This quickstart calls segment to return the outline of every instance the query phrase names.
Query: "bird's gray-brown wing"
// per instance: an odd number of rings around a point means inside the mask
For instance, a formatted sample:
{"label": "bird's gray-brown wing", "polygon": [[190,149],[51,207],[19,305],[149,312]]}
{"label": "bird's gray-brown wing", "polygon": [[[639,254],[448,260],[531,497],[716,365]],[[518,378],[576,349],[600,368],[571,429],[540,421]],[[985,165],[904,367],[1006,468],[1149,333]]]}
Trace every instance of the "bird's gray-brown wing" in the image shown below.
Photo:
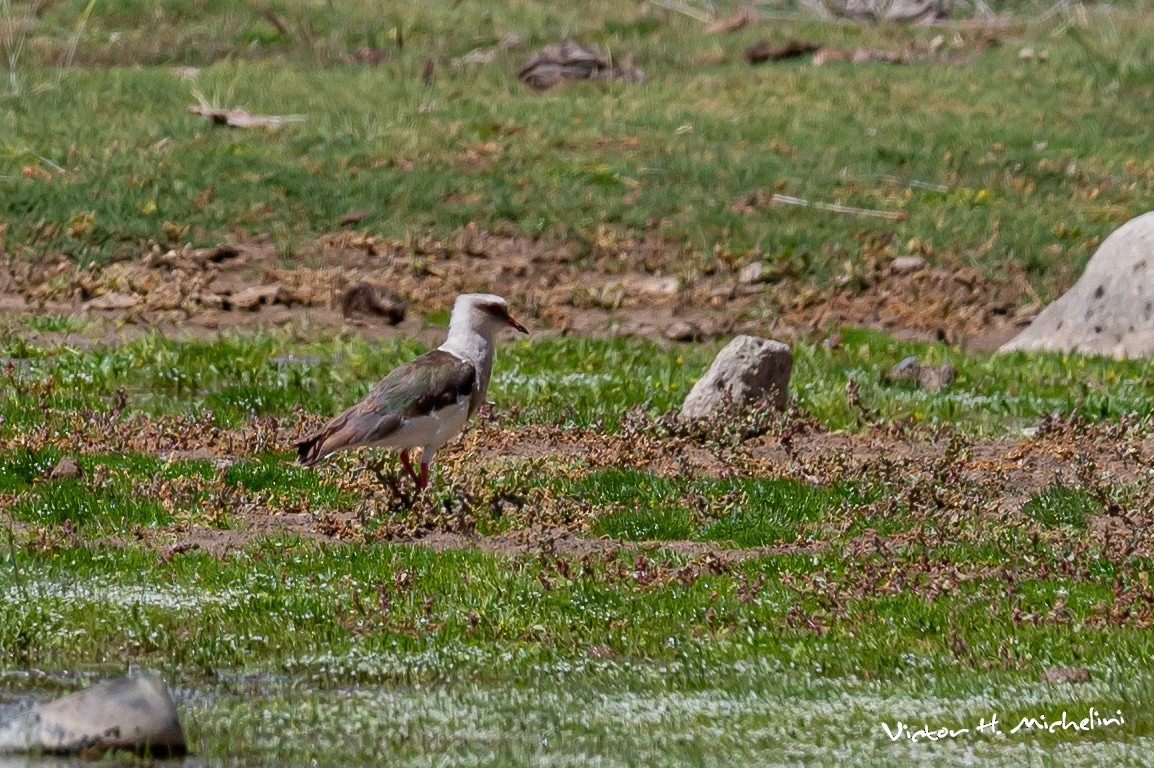
{"label": "bird's gray-brown wing", "polygon": [[359,402],[333,418],[313,434],[297,443],[298,461],[309,466],[341,449],[374,444],[387,439],[409,420],[426,415],[435,409],[448,406],[468,397],[471,407],[476,383],[476,371],[473,365],[443,350],[433,350],[395,369]]}

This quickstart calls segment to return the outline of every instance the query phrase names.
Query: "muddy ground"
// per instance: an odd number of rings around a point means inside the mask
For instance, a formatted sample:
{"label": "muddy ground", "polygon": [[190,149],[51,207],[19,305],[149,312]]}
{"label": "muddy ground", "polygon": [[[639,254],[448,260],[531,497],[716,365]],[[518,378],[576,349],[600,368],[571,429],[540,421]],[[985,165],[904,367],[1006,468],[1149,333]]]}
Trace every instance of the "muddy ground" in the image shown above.
{"label": "muddy ground", "polygon": [[[607,241],[588,244],[551,243],[466,229],[449,242],[427,240],[391,241],[364,232],[340,231],[304,247],[287,267],[269,240],[243,240],[210,248],[156,247],[135,260],[82,267],[64,258],[33,262],[0,255],[0,310],[6,317],[33,312],[79,314],[95,321],[87,336],[113,340],[155,328],[165,333],[201,336],[229,330],[291,326],[323,333],[349,326],[369,337],[414,336],[436,340],[440,332],[420,321],[423,313],[446,310],[461,291],[498,292],[508,297],[539,334],[628,335],[681,343],[752,333],[788,341],[826,335],[845,325],[882,329],[906,337],[963,344],[972,349],[993,349],[1026,323],[1037,310],[1024,275],[1005,275],[996,282],[969,266],[899,253],[886,237],[865,239],[849,270],[826,285],[795,276],[787,266],[740,264],[727,253],[695,254],[688,247],[660,242]],[[408,309],[401,323],[388,314],[395,299]]]}
{"label": "muddy ground", "polygon": [[[721,254],[704,261],[685,250],[648,243],[603,243],[582,249],[466,229],[452,242],[390,242],[364,233],[338,232],[315,243],[286,267],[270,242],[246,241],[209,248],[155,249],[140,260],[82,267],[63,259],[48,262],[0,261],[0,310],[9,324],[27,313],[71,313],[90,320],[69,341],[110,342],[156,329],[172,335],[200,336],[272,325],[320,335],[348,329],[374,338],[416,336],[431,344],[444,332],[422,321],[421,313],[446,310],[459,292],[495,290],[507,296],[538,334],[630,335],[672,344],[750,333],[787,340],[824,338],[844,326],[866,326],[913,338],[941,340],[991,350],[1025,324],[1037,307],[1021,274],[993,282],[972,268],[897,254],[885,239],[864,244],[858,268],[826,287],[767,269],[755,277]],[[824,486],[852,476],[893,488],[909,514],[935,520],[936,531],[984,530],[1008,524],[1035,525],[1020,512],[1028,495],[1059,481],[1102,496],[1104,512],[1091,523],[1094,537],[1154,554],[1153,537],[1113,536],[1131,524],[1100,478],[1129,485],[1141,496],[1154,444],[1144,428],[1058,424],[1029,437],[970,441],[929,429],[877,423],[858,435],[830,434],[797,413],[750,442],[724,447],[715,436],[676,434],[643,418],[619,436],[545,427],[506,428],[486,419],[437,458],[453,487],[448,508],[421,502],[401,523],[386,522],[400,506],[415,504],[395,483],[390,487],[360,459],[320,470],[336,474],[365,501],[355,510],[286,509],[257,495],[221,491],[217,500],[236,524],[230,529],[184,525],[133,534],[168,557],[196,548],[223,555],[257,537],[285,531],[323,540],[381,538],[507,553],[533,553],[545,548],[572,553],[629,550],[644,546],[589,538],[585,533],[593,511],[576,499],[552,499],[546,493],[482,488],[487,468],[512,456],[547,467],[641,467],[663,474],[790,477]],[[288,442],[311,424],[254,424],[229,432],[135,414],[121,429],[92,431],[80,418],[63,452],[141,451],[221,462]],[[774,551],[806,551],[846,545],[845,532],[864,515],[897,513],[893,506],[831,512],[828,538],[809,530],[779,547],[741,550],[697,542],[663,542],[662,547],[684,554],[728,561]],[[479,518],[507,531],[497,535],[477,535]],[[21,439],[32,449],[58,439],[30,434]],[[388,315],[395,298],[408,307],[403,321]],[[883,537],[866,533],[849,539],[884,547]],[[701,500],[703,518],[715,513],[716,500]],[[179,502],[182,488],[152,489]],[[38,532],[48,546],[59,532]]]}
{"label": "muddy ground", "polygon": [[[1113,424],[1087,424],[1077,418],[1044,420],[1033,434],[992,439],[969,438],[948,427],[873,422],[854,434],[833,433],[796,411],[767,420],[765,434],[747,440],[638,410],[628,415],[619,434],[547,425],[502,425],[500,414],[486,413],[463,437],[438,453],[432,491],[419,498],[397,467],[377,466],[369,453],[345,454],[313,470],[358,502],[339,508],[319,508],[303,497],[296,500],[223,482],[231,463],[279,447],[286,449],[316,422],[313,416],[263,417],[231,430],[183,417],[132,414],[117,422],[69,412],[67,428],[33,429],[18,436],[16,448],[84,454],[146,453],[166,459],[211,461],[218,467],[215,476],[156,477],[142,492],[166,505],[174,522],[163,528],[142,528],[103,540],[106,545],[146,545],[164,559],[199,550],[224,558],[258,538],[287,533],[318,541],[361,543],[380,541],[411,543],[436,549],[471,548],[493,553],[607,557],[634,556],[661,550],[710,567],[726,567],[748,557],[777,554],[931,551],[944,546],[984,545],[1014,549],[1016,539],[1026,534],[1037,546],[1075,553],[1091,550],[1117,562],[1154,555],[1154,476],[1154,432],[1148,419],[1128,418]],[[720,541],[623,542],[589,535],[592,522],[615,509],[596,506],[578,495],[555,492],[540,477],[571,477],[597,470],[632,467],[662,476],[706,478],[786,478],[825,489],[851,484],[860,490],[853,503],[836,503],[771,546],[742,549]],[[1084,525],[1053,525],[1024,509],[1031,495],[1053,486],[1074,489],[1094,500]],[[688,484],[679,504],[691,508],[695,527],[731,514],[736,499],[696,494]],[[80,542],[72,527],[38,527],[7,519],[33,546],[47,549]],[[102,469],[81,481],[94,490],[110,479]],[[19,494],[0,494],[0,511],[10,506]]]}

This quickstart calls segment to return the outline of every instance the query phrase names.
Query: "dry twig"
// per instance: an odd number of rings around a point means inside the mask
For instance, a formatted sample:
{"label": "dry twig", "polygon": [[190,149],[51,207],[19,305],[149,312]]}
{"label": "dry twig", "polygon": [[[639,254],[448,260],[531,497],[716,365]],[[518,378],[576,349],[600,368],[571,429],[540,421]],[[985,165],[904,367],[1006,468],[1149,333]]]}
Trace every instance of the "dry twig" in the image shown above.
{"label": "dry twig", "polygon": [[771,202],[776,203],[803,207],[807,207],[834,212],[888,219],[889,220],[904,220],[908,217],[906,211],[886,211],[856,207],[817,201],[811,201],[801,198],[783,195],[776,193],[771,198]]}
{"label": "dry twig", "polygon": [[231,109],[221,109],[202,104],[189,107],[189,112],[207,117],[215,124],[241,128],[265,127],[270,128],[279,128],[288,123],[303,122],[308,118],[304,115],[292,115],[280,116],[254,115],[250,113],[244,107],[238,107]]}

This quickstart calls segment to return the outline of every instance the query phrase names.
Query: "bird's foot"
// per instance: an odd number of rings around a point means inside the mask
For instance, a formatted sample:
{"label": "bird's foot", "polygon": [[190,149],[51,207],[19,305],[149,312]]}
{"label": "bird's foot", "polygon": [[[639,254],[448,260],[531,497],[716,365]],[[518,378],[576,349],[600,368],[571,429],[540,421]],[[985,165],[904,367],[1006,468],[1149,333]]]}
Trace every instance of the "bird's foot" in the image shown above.
{"label": "bird's foot", "polygon": [[421,482],[408,456],[407,452],[401,451],[399,455],[402,466],[408,475],[418,487],[420,490],[421,486]]}
{"label": "bird's foot", "polygon": [[405,474],[412,480],[413,486],[406,483],[400,472],[385,470],[385,458],[367,465],[380,485],[393,500],[389,505],[401,509],[411,509],[428,486],[429,469],[427,464],[421,463],[419,472],[403,451],[400,455],[400,462]]}
{"label": "bird's foot", "polygon": [[[399,510],[412,508],[417,495],[399,472],[386,470],[386,460],[382,459],[368,465],[368,469],[372,472],[376,480],[385,492],[388,499],[387,505],[390,509]],[[409,474],[416,480],[416,476]]]}

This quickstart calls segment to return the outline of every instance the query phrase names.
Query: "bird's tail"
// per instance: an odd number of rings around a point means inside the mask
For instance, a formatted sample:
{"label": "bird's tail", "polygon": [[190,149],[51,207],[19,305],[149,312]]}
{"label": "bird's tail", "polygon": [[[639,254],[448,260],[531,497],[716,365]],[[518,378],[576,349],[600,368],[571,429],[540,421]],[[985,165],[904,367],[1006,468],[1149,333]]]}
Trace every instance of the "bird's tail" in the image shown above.
{"label": "bird's tail", "polygon": [[324,451],[324,445],[328,434],[327,430],[321,430],[294,444],[298,452],[297,461],[306,466],[312,466],[327,456],[330,451]]}
{"label": "bird's tail", "polygon": [[358,410],[354,407],[334,417],[313,433],[295,444],[298,452],[298,460],[302,465],[310,466],[319,462],[332,454],[345,449],[376,444],[376,434],[371,430],[381,422],[379,418],[362,418]]}

